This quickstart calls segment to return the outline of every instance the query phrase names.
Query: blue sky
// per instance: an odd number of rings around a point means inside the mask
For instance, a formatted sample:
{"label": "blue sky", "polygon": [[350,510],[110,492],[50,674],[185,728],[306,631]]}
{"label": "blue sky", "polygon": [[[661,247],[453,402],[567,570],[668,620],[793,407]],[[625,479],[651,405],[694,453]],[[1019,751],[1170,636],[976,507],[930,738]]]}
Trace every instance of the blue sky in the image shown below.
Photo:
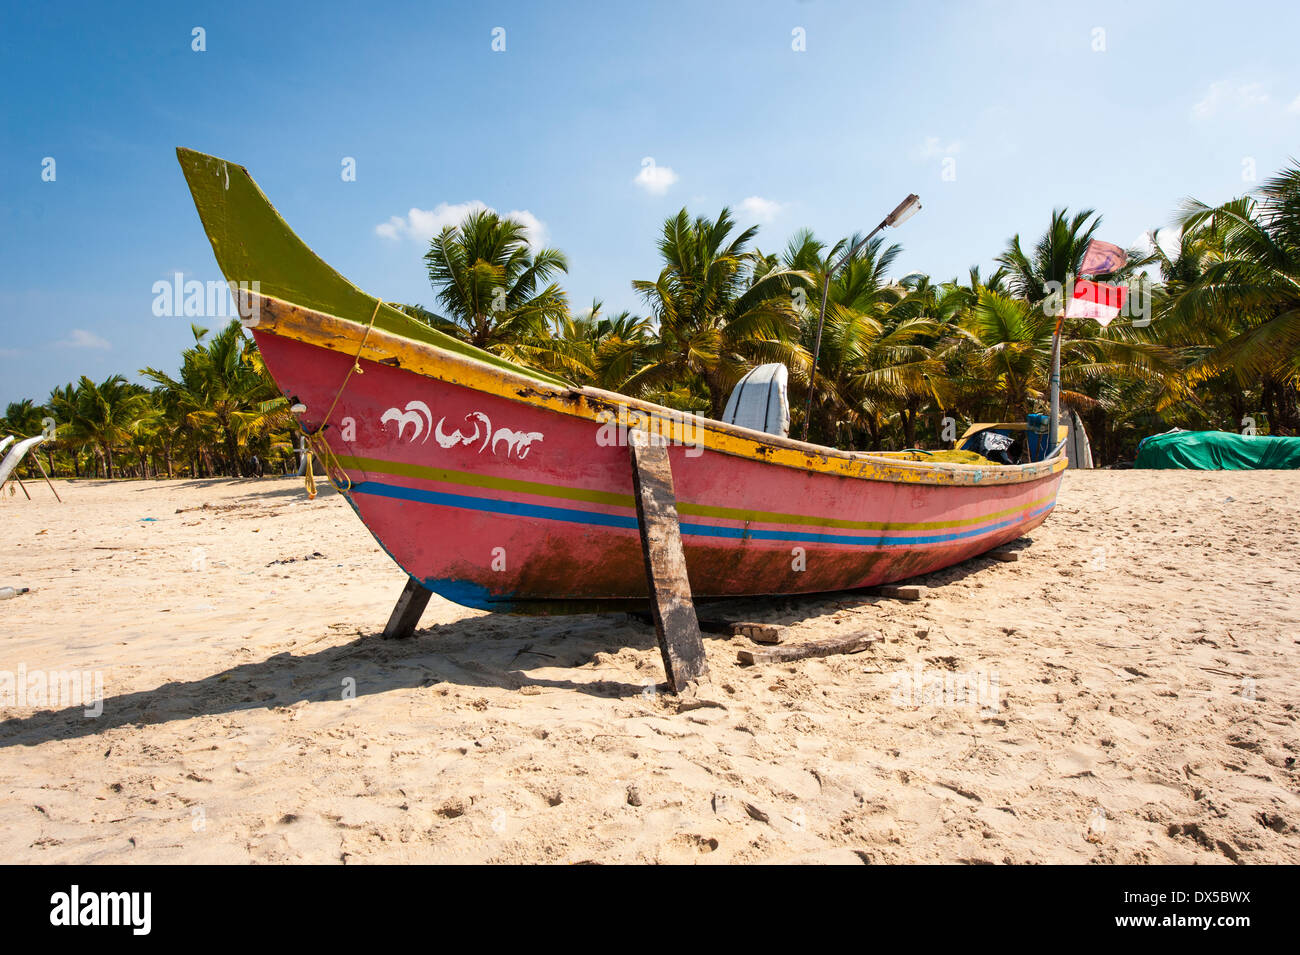
{"label": "blue sky", "polygon": [[[0,18],[0,182],[0,405],[88,375],[97,380],[150,365],[173,371],[190,336],[189,319],[154,316],[152,285],[178,271],[203,282],[220,278],[174,157],[174,146],[187,145],[246,165],[290,224],[319,254],[360,286],[391,300],[434,304],[421,259],[428,233],[470,202],[525,214],[571,262],[565,285],[576,310],[602,298],[608,310],[640,309],[629,282],[658,274],[655,243],[663,219],[681,207],[712,216],[729,204],[744,222],[760,224],[759,248],[776,251],[802,225],[832,239],[873,225],[909,191],[920,194],[925,209],[890,237],[904,245],[898,274],[921,269],[942,280],[991,261],[1013,233],[1036,237],[1055,206],[1094,207],[1106,217],[1101,236],[1125,246],[1169,220],[1177,202],[1188,194],[1215,203],[1253,187],[1300,151],[1300,74],[1293,41],[1300,19],[1294,3],[835,3],[829,2],[425,3],[6,4]],[[341,177],[344,156],[356,159],[356,181]],[[41,179],[45,157],[54,158],[55,181]],[[496,27],[505,29],[505,52],[492,50]],[[205,30],[203,53],[192,50],[195,27]]]}

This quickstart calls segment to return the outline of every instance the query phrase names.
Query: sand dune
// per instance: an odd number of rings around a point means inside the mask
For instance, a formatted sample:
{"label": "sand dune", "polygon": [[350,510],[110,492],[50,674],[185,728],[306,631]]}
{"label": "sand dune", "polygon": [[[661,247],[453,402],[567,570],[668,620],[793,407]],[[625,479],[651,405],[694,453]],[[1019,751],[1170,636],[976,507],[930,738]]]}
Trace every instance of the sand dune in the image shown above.
{"label": "sand dune", "polygon": [[8,862],[1157,862],[1161,863],[1300,862],[1300,805],[1296,772],[1300,647],[1300,506],[1292,473],[1068,472],[1057,510],[1012,564],[979,559],[927,578],[921,602],[831,599],[748,604],[744,616],[796,625],[792,640],[863,628],[883,631],[887,641],[856,655],[748,668],[735,662],[745,638],[706,639],[713,680],[706,706],[683,710],[667,693],[652,629],[625,617],[513,618],[470,611],[434,597],[416,639],[397,643],[377,637],[404,578],[337,495],[306,501],[296,481],[58,482],[62,507],[42,485],[0,502],[0,585],[31,586],[32,593],[0,603],[0,673],[73,672],[103,679],[103,714],[16,698],[0,710],[0,849]]}

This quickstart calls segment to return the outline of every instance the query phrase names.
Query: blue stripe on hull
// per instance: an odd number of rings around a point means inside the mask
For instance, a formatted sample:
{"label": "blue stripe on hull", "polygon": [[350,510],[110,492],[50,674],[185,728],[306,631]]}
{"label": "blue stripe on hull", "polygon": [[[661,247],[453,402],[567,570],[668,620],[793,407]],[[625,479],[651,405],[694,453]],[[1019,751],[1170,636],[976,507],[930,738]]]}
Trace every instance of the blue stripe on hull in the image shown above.
{"label": "blue stripe on hull", "polygon": [[[578,524],[636,530],[638,525],[635,517],[471,496],[393,485],[375,481],[362,481],[351,487],[353,493],[515,516],[529,517]],[[903,537],[899,536],[867,536],[758,530],[683,522],[680,526],[683,536],[830,544],[871,547],[892,546],[912,546],[947,543],[979,537],[1023,522],[1051,510],[1054,504],[1049,504],[1029,512],[1028,518],[1012,519],[970,530],[950,533]]]}

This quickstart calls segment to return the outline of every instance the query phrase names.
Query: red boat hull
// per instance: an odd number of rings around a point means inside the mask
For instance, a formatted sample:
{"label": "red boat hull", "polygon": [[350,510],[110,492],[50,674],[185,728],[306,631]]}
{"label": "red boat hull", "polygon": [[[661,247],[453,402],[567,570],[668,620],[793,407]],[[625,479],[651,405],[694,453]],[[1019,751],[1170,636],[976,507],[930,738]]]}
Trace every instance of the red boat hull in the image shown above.
{"label": "red boat hull", "polygon": [[[301,423],[311,432],[332,404],[328,425],[320,434],[351,482],[345,496],[386,551],[413,577],[442,596],[468,606],[497,608],[535,600],[644,598],[647,594],[628,451],[613,426],[363,358],[360,373],[347,378],[351,354],[253,329],[268,367],[286,395],[308,406]],[[778,464],[701,447],[672,446],[670,454],[691,588],[698,597],[825,592],[881,584],[943,568],[1015,539],[1042,522],[1054,505],[1062,472],[1058,469],[1015,483],[968,484],[872,479]]]}

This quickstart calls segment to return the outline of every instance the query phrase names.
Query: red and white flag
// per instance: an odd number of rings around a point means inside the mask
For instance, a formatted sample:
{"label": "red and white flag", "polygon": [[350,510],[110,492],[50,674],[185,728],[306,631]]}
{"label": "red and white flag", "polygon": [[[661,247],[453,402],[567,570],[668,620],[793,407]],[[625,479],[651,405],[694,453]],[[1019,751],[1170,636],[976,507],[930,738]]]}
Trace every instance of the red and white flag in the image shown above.
{"label": "red and white flag", "polygon": [[1071,297],[1066,310],[1066,317],[1094,319],[1105,328],[1123,309],[1127,294],[1126,286],[1078,280],[1074,284]]}
{"label": "red and white flag", "polygon": [[1098,240],[1091,240],[1085,252],[1079,271],[1079,275],[1102,275],[1114,273],[1125,265],[1127,261],[1126,253],[1118,246]]}

